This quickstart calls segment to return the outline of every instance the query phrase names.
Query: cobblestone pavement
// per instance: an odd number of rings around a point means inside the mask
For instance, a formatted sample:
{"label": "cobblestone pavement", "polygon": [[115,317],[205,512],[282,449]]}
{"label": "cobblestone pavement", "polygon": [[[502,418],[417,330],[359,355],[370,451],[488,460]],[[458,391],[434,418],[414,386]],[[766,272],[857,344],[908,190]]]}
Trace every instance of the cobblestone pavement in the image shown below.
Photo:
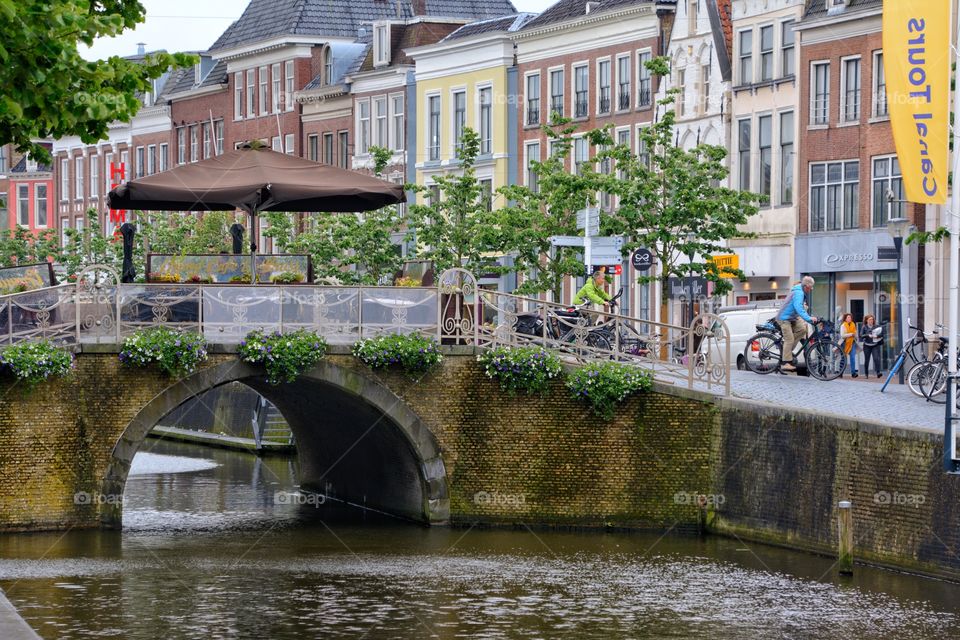
{"label": "cobblestone pavement", "polygon": [[827,382],[804,376],[775,374],[760,375],[747,371],[733,370],[731,379],[733,396],[765,403],[776,404],[793,409],[802,409],[849,418],[877,422],[889,425],[933,431],[943,433],[945,406],[929,402],[912,394],[906,385],[898,385],[896,377],[882,394],[880,390],[883,379],[851,379],[847,377]]}

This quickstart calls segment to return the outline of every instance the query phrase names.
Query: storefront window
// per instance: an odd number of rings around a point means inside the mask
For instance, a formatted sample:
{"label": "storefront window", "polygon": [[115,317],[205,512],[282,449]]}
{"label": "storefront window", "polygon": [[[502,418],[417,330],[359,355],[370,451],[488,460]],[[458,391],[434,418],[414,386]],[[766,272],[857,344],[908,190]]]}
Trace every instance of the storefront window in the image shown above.
{"label": "storefront window", "polygon": [[901,348],[897,327],[897,317],[898,309],[896,303],[898,294],[897,287],[897,271],[879,271],[874,273],[874,312],[877,324],[883,327],[885,338],[882,356],[882,366],[885,371],[889,370]]}

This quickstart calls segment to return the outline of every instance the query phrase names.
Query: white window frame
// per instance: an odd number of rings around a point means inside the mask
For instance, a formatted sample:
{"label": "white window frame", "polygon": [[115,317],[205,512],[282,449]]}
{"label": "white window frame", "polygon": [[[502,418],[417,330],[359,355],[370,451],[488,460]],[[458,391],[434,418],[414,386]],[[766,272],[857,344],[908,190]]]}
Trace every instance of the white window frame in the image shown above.
{"label": "white window frame", "polygon": [[[778,153],[780,160],[778,167],[776,188],[777,192],[777,200],[781,206],[790,206],[796,202],[797,194],[797,174],[796,169],[797,131],[796,127],[798,111],[792,108],[777,112],[776,116]],[[783,119],[789,114],[793,120],[790,132],[790,152],[785,151]],[[791,195],[789,199],[784,197],[784,192],[786,168],[790,168],[791,182]]]}
{"label": "white window frame", "polygon": [[91,153],[89,166],[90,174],[90,194],[91,198],[99,198],[99,183],[100,179],[99,170],[98,155]]}
{"label": "white window frame", "polygon": [[199,159],[199,152],[198,125],[192,125],[188,127],[189,133],[190,162],[195,164]]}
{"label": "white window frame", "polygon": [[145,163],[145,149],[142,145],[135,148],[135,178],[139,178],[144,177]]}
{"label": "white window frame", "polygon": [[295,155],[295,134],[289,133],[284,135],[284,152],[289,155]]}
{"label": "white window frame", "polygon": [[[430,162],[440,161],[442,157],[441,151],[442,147],[442,96],[440,92],[432,92],[425,95],[426,108],[424,111],[425,121],[424,132],[425,136],[426,160]],[[433,113],[432,107],[433,100],[436,100],[437,113],[436,123],[433,122]]]}
{"label": "white window frame", "polygon": [[207,122],[203,122],[201,126],[202,130],[202,158],[205,159],[212,157],[211,152],[212,151],[213,133],[211,129],[211,123]]}
{"label": "white window frame", "polygon": [[[754,30],[751,26],[750,28],[738,30],[736,39],[737,57],[737,79],[739,85],[745,85],[752,84],[755,70],[754,51],[756,49],[755,44]],[[750,34],[750,55],[744,55],[743,50],[743,35]],[[749,71],[749,77],[746,77],[745,69]]]}
{"label": "white window frame", "polygon": [[275,63],[271,65],[271,104],[273,113],[279,113],[280,109],[282,90],[281,65],[280,63]]}
{"label": "white window frame", "polygon": [[[776,76],[776,50],[777,36],[775,23],[758,24],[757,31],[758,36],[756,39],[759,45],[758,54],[758,82],[772,82]],[[770,29],[770,49],[766,51],[763,47],[763,35],[764,29]],[[764,57],[768,55],[769,65],[769,76],[764,76]]]}
{"label": "white window frame", "polygon": [[685,117],[686,113],[687,83],[686,73],[687,67],[679,68],[676,69],[676,76],[675,85],[679,92],[676,98],[676,114],[678,118]]}
{"label": "white window frame", "polygon": [[[809,125],[814,127],[825,126],[829,126],[830,120],[830,112],[831,92],[830,88],[831,68],[831,62],[828,60],[814,60],[809,62],[810,74],[810,93],[809,98],[810,102],[809,106],[810,112]],[[822,109],[823,117],[819,118],[817,83],[818,78],[817,69],[821,66],[825,67],[826,71],[825,82],[824,104]]]}
{"label": "white window frame", "polygon": [[[883,53],[882,49],[873,52],[872,81],[872,105],[871,109],[872,117],[876,119],[889,119],[889,107],[886,94],[886,90],[885,67]],[[882,65],[884,79],[883,90],[881,90],[879,69]]]}
{"label": "white window frame", "polygon": [[159,172],[163,172],[169,169],[169,145],[166,143],[160,143],[158,146],[158,163],[157,167]]}
{"label": "white window frame", "polygon": [[[859,203],[860,184],[863,178],[863,173],[859,165],[859,157],[839,160],[808,162],[808,188],[807,199],[808,233],[833,233],[843,230],[850,230],[859,228]],[[847,163],[858,163],[858,177],[854,191],[858,200],[854,219],[856,223],[847,227],[847,220],[845,203],[846,185],[854,184],[846,179],[846,167]],[[837,229],[829,228],[830,215],[827,207],[829,186],[840,185],[840,202],[841,206],[839,216],[840,224]],[[812,196],[813,190],[820,186],[824,187],[824,197],[822,203],[824,207],[824,215],[823,228],[814,230],[812,223],[812,211],[814,200]],[[841,182],[829,182],[829,168],[830,164],[840,164],[842,173]],[[812,178],[813,168],[817,165],[824,165],[825,181],[822,185],[813,183]]]}
{"label": "white window frame", "polygon": [[255,102],[256,82],[256,69],[248,69],[246,72],[246,92],[247,92],[245,105],[246,111],[246,118],[256,118]]}
{"label": "white window frame", "polygon": [[[541,74],[539,69],[537,70],[524,73],[523,87],[524,95],[524,109],[523,122],[524,126],[538,126],[543,120],[543,106]],[[530,95],[531,79],[536,78],[535,84],[537,88],[537,96],[536,119],[532,121],[531,116],[532,112],[530,102],[531,98]]]}
{"label": "white window frame", "polygon": [[284,87],[286,104],[285,105],[285,111],[292,111],[294,107],[295,77],[295,69],[293,60],[288,60],[284,62],[284,75],[285,83]]}
{"label": "white window frame", "polygon": [[[372,119],[372,134],[373,143],[377,146],[389,149],[389,104],[387,96],[375,96],[371,101],[372,111],[371,115]],[[382,112],[378,110],[382,108]]]}
{"label": "white window frame", "polygon": [[[369,152],[372,136],[371,102],[369,98],[366,98],[357,100],[357,113],[356,118],[357,143],[356,156],[366,156]],[[364,116],[364,107],[366,111],[366,116]]]}
{"label": "white window frame", "polygon": [[146,153],[146,167],[147,175],[152,175],[157,172],[156,153],[157,145],[148,145]]}
{"label": "white window frame", "polygon": [[[795,28],[797,21],[793,18],[778,22],[779,32],[777,35],[780,41],[780,56],[779,65],[780,77],[790,77],[796,75],[798,61],[797,56],[798,50],[796,38],[796,31],[792,27],[793,39],[793,44],[788,46],[784,44],[784,36],[787,32],[788,24]],[[791,56],[792,64],[788,74],[785,66],[787,58],[785,54],[787,50],[791,51]]]}
{"label": "white window frame", "polygon": [[[38,182],[34,184],[34,227],[40,229],[45,229],[49,227],[50,211],[50,196],[48,184],[44,182]],[[40,191],[41,187],[45,190],[45,194],[43,198],[40,197]],[[41,223],[41,212],[44,214]],[[39,204],[43,201],[43,207]]]}
{"label": "white window frame", "polygon": [[259,112],[261,116],[268,115],[268,76],[267,78],[268,67],[264,65],[258,68],[258,94]]}
{"label": "white window frame", "polygon": [[[536,192],[540,191],[538,180],[531,177],[537,175],[531,169],[530,164],[532,160],[541,161],[541,141],[538,139],[524,141],[523,168],[523,185]],[[532,158],[531,149],[536,146],[536,159]],[[530,183],[536,183],[532,187]]]}
{"label": "white window frame", "polygon": [[[552,67],[547,70],[547,89],[549,96],[549,114],[547,120],[541,119],[544,122],[549,122],[554,111],[557,111],[562,118],[567,114],[565,106],[567,92],[566,91],[566,67],[561,65],[561,66]],[[562,93],[558,97],[560,98],[559,103],[560,109],[555,109],[554,100],[555,95],[553,90],[555,86],[559,87]],[[554,80],[555,74],[559,74],[559,82],[555,85]]]}
{"label": "white window frame", "polygon": [[373,28],[373,39],[374,67],[379,67],[389,65],[391,60],[391,44],[390,23],[386,22],[382,23],[374,23]]}
{"label": "white window frame", "polygon": [[[841,124],[858,124],[862,116],[862,79],[863,75],[862,60],[862,56],[858,55],[840,57],[840,110],[839,115]],[[857,70],[856,85],[856,112],[852,118],[848,118],[848,91],[847,84],[848,78],[847,67],[849,62],[856,61]]]}
{"label": "white window frame", "polygon": [[[596,59],[596,67],[595,106],[597,115],[608,115],[613,112],[613,94],[614,78],[613,61],[610,56]],[[606,111],[602,109],[602,91],[601,78],[602,80],[601,68],[604,63],[607,65],[607,80],[608,102]]]}
{"label": "white window frame", "polygon": [[316,162],[320,162],[320,139],[319,134],[308,134],[308,140],[307,159]]}
{"label": "white window frame", "polygon": [[62,246],[66,246],[68,242],[68,236],[67,232],[71,229],[71,219],[66,217],[61,219],[61,230],[60,228],[61,244]]}
{"label": "white window frame", "polygon": [[30,185],[27,183],[17,183],[16,206],[16,216],[17,226],[30,228]]}
{"label": "white window frame", "polygon": [[215,155],[222,155],[224,152],[224,132],[225,128],[223,119],[215,120],[214,127],[214,140],[215,142],[214,147]]}
{"label": "white window frame", "polygon": [[180,165],[186,164],[187,158],[187,131],[186,127],[182,126],[177,128],[177,164]]}
{"label": "white window frame", "polygon": [[[590,66],[588,61],[579,61],[571,65],[571,90],[572,104],[571,115],[573,120],[589,118],[590,114],[589,106],[590,72]],[[584,90],[586,94],[585,101],[582,103],[585,105],[586,113],[582,115],[577,115],[577,78],[579,70],[586,70],[586,76],[584,86]]]}
{"label": "white window frame", "polygon": [[451,89],[449,105],[450,109],[450,135],[449,156],[452,158],[458,158],[460,154],[461,134],[464,132],[458,131],[457,112],[457,104],[458,96],[462,97],[463,114],[462,112],[462,126],[465,131],[468,125],[467,91],[465,86],[459,86]]}
{"label": "white window frame", "polygon": [[389,94],[389,133],[390,143],[389,148],[395,152],[399,152],[405,150],[406,143],[405,118],[405,95],[402,93]]}
{"label": "white window frame", "polygon": [[[899,166],[899,158],[894,154],[874,156],[870,158],[870,190],[871,196],[870,219],[871,229],[886,229],[891,213],[894,218],[899,217],[907,217],[907,203],[902,202],[905,198],[903,180],[902,167],[900,167],[901,174],[897,175],[892,174],[893,161],[897,161]],[[879,182],[883,184],[883,192],[893,187],[892,183],[895,179],[899,179],[900,183],[899,189],[894,191],[896,200],[901,200],[890,205],[884,196],[882,204],[884,224],[878,224],[876,213],[877,202],[875,184]],[[887,163],[888,171],[886,176],[877,179],[875,166],[878,161],[883,161]]]}
{"label": "white window frame", "polygon": [[234,72],[234,120],[237,121],[243,119],[244,95],[243,97],[244,81],[244,75],[242,71]]}
{"label": "white window frame", "polygon": [[[629,53],[618,54],[615,61],[616,75],[616,106],[615,111],[620,112],[629,111],[633,103],[633,77],[631,59],[631,54]],[[621,106],[622,98],[625,94],[626,97],[626,106]],[[624,61],[626,67],[623,73],[621,68]],[[626,77],[626,83],[622,82],[624,74]],[[624,85],[626,88],[625,93],[623,89]]]}
{"label": "white window frame", "polygon": [[[767,196],[769,201],[760,206],[767,207],[772,201],[772,197],[774,192],[775,176],[775,169],[776,165],[774,160],[775,138],[776,126],[775,115],[773,112],[765,111],[756,114],[755,122],[756,153],[756,176],[757,192]],[[769,161],[770,169],[769,192],[764,194],[763,176],[762,137],[763,133],[761,120],[764,118],[769,118]]]}
{"label": "white window frame", "polygon": [[[644,64],[652,59],[652,50],[648,48],[637,50],[635,54],[637,65],[636,79],[637,83],[636,106],[638,109],[651,107],[653,103],[653,76],[649,69]],[[645,82],[647,87],[645,95],[643,88]]]}
{"label": "white window frame", "polygon": [[69,171],[70,163],[69,158],[61,158],[60,163],[60,202],[66,202],[70,200],[70,178]]}
{"label": "white window frame", "polygon": [[[494,94],[493,83],[489,81],[476,84],[476,130],[479,136],[479,156],[491,155],[494,150],[493,140],[495,123],[494,110]],[[489,103],[485,105],[483,97],[489,91]]]}
{"label": "white window frame", "polygon": [[84,155],[74,157],[75,180],[74,181],[75,190],[74,199],[77,200],[83,200],[85,195],[84,184],[85,177],[84,174]]}
{"label": "white window frame", "polygon": [[113,153],[104,154],[104,187],[105,185],[104,195],[108,194],[113,189],[112,175]]}
{"label": "white window frame", "polygon": [[[752,192],[754,178],[753,173],[754,141],[756,137],[754,134],[754,125],[752,117],[734,119],[735,125],[734,137],[736,141],[737,158],[736,163],[736,189],[742,191],[747,191]],[[743,142],[741,134],[741,126],[746,123],[749,127],[749,139],[747,142],[747,149],[742,146]],[[749,173],[746,177],[746,182],[744,182],[744,165],[748,168]],[[746,164],[744,164],[743,154],[747,153]]]}
{"label": "white window frame", "polygon": [[[581,175],[581,167],[587,165],[590,161],[590,140],[584,135],[574,135],[571,144],[572,168],[574,175]],[[585,147],[585,158],[579,159],[582,146]]]}

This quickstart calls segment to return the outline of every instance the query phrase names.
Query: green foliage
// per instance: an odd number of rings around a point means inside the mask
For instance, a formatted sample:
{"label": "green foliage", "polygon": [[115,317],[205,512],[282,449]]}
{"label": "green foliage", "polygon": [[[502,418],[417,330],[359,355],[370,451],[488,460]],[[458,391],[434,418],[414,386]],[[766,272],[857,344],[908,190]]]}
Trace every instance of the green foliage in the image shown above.
{"label": "green foliage", "polygon": [[941,242],[945,239],[950,237],[950,231],[945,227],[940,227],[933,231],[913,231],[904,241],[907,245],[915,243],[920,244],[924,244],[932,242]]}
{"label": "green foliage", "polygon": [[266,370],[268,383],[272,385],[294,382],[300,375],[314,367],[325,356],[327,344],[323,337],[315,333],[304,330],[299,330],[286,334],[275,332],[268,335],[261,330],[250,332],[241,343],[238,351],[241,361],[264,366]]}
{"label": "green foliage", "polygon": [[0,267],[6,267],[24,264],[45,262],[50,258],[58,258],[60,254],[60,246],[55,229],[48,229],[33,233],[27,228],[18,225],[15,229],[6,229],[0,230]]}
{"label": "green foliage", "polygon": [[75,135],[88,145],[107,138],[109,124],[115,121],[129,121],[141,106],[137,94],[152,89],[152,82],[173,67],[185,67],[196,63],[195,55],[156,53],[136,62],[117,57],[91,62],[83,59],[78,50],[78,43],[90,45],[99,37],[114,37],[144,21],[145,11],[140,1],[116,0],[94,2],[75,0],[58,0],[43,3],[2,0],[0,4],[0,29],[7,34],[16,34],[15,40],[7,40],[0,49],[0,85],[4,88],[0,99],[0,144],[12,143],[41,163],[50,163],[50,152],[34,140],[57,139]]}
{"label": "green foliage", "polygon": [[49,341],[26,342],[4,348],[0,352],[0,372],[12,375],[19,381],[24,382],[31,387],[42,381],[52,377],[61,377],[67,375],[73,367],[73,355],[68,351],[49,342]]}
{"label": "green foliage", "polygon": [[157,327],[139,331],[124,340],[119,358],[123,365],[139,368],[146,368],[154,365],[169,376],[179,377],[191,374],[196,370],[198,365],[207,359],[206,341],[202,336],[196,333],[170,329],[165,327]]}
{"label": "green foliage", "polygon": [[[501,272],[495,255],[503,253],[503,241],[497,213],[488,210],[491,206],[476,175],[475,164],[480,146],[478,133],[467,127],[464,132],[458,150],[459,171],[457,175],[439,175],[432,178],[439,197],[430,196],[428,204],[414,204],[410,206],[410,231],[408,239],[417,241],[417,258],[433,261],[437,273],[455,267],[464,267],[478,273]],[[411,184],[410,189],[422,195],[432,193],[428,187]]]}
{"label": "green foliage", "polygon": [[[122,269],[122,240],[112,237],[105,237],[96,209],[91,208],[86,211],[84,230],[66,229],[66,241],[59,255],[58,262],[63,266],[67,276],[74,276],[88,266],[96,264],[111,266],[119,274]],[[138,253],[135,246],[135,264],[140,263],[138,273],[143,273],[143,254],[141,249]]]}
{"label": "green foliage", "polygon": [[271,282],[275,284],[292,284],[304,282],[305,275],[301,273],[291,272],[282,272],[271,276]]}
{"label": "green foliage", "polygon": [[484,372],[489,378],[498,380],[501,389],[513,395],[520,393],[531,394],[537,392],[544,393],[549,387],[550,381],[558,377],[562,371],[561,363],[557,356],[540,347],[499,347],[485,351],[476,358],[484,368]]}
{"label": "green foliage", "polygon": [[566,383],[574,398],[588,403],[592,412],[597,416],[607,420],[613,417],[617,405],[631,395],[638,392],[647,391],[652,387],[652,376],[648,373],[631,366],[610,362],[589,364],[569,374]]}
{"label": "green foliage", "polygon": [[390,334],[359,341],[353,346],[352,354],[371,368],[382,368],[396,365],[411,375],[421,374],[443,361],[437,342],[420,334]]}

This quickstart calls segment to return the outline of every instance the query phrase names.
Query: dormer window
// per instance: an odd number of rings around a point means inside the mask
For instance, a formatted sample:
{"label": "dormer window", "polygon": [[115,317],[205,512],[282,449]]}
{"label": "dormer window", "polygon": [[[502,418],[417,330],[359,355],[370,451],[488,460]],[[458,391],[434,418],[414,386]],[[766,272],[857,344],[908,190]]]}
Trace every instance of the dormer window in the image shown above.
{"label": "dormer window", "polygon": [[384,66],[390,64],[391,57],[390,52],[391,45],[390,40],[390,23],[374,24],[374,41],[373,46],[374,52],[374,66]]}
{"label": "dormer window", "polygon": [[327,46],[324,51],[323,56],[323,85],[331,85],[333,81],[333,59],[331,50],[329,46]]}
{"label": "dormer window", "polygon": [[829,15],[835,14],[843,11],[849,3],[849,0],[826,0],[826,7]]}

